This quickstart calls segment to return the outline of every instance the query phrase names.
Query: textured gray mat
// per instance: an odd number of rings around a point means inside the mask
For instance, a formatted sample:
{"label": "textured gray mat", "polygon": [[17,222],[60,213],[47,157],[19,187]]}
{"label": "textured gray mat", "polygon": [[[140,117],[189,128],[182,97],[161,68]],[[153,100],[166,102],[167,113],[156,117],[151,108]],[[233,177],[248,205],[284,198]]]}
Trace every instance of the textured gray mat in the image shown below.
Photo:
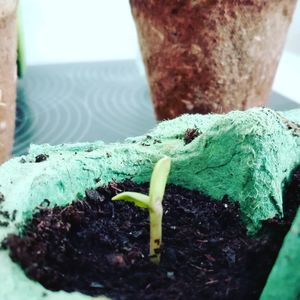
{"label": "textured gray mat", "polygon": [[[52,144],[69,143],[102,140],[106,142],[123,141],[126,137],[143,134],[155,126],[155,120],[145,79],[139,74],[138,69],[134,61],[116,61],[112,62],[106,62],[37,66],[28,67],[24,78],[18,82],[17,118],[14,151],[14,155],[19,155],[25,153],[31,143],[48,143]],[[297,108],[299,105],[273,92],[269,106],[278,110]]]}

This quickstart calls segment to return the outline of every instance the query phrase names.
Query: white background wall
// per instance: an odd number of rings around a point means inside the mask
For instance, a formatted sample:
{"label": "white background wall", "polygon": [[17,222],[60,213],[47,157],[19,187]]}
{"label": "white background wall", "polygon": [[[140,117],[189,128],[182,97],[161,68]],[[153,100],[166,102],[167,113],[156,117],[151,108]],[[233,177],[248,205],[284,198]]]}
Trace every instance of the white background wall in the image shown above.
{"label": "white background wall", "polygon": [[94,61],[105,60],[126,59],[135,58],[138,50],[136,34],[134,24],[132,19],[128,0],[21,0],[24,27],[27,58],[29,64],[42,64],[81,61]]}
{"label": "white background wall", "polygon": [[[28,64],[41,64],[86,61],[115,60],[120,59],[135,59],[138,55],[138,47],[136,33],[129,6],[129,0],[20,0],[22,9],[25,35],[25,42]],[[300,102],[300,1],[298,1],[296,12],[289,34],[284,54],[274,84],[274,89],[287,96]]]}

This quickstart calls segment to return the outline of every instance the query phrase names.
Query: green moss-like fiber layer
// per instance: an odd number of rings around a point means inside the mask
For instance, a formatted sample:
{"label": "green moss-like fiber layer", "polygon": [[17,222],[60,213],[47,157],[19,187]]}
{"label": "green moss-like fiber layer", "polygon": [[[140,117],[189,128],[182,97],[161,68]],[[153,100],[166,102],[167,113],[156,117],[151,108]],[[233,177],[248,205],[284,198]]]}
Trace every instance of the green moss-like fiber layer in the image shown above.
{"label": "green moss-like fiber layer", "polygon": [[291,228],[285,239],[279,255],[275,264],[269,277],[266,285],[261,297],[261,300],[277,299],[292,300],[296,300],[300,299],[300,208]]}

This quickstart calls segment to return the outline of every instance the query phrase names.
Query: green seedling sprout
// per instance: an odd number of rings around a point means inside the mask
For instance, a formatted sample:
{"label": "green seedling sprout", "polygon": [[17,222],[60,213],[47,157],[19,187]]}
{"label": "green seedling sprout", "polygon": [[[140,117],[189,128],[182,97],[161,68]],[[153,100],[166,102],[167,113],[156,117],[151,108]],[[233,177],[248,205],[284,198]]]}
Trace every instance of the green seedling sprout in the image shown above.
{"label": "green seedling sprout", "polygon": [[162,221],[163,211],[162,202],[169,173],[171,165],[171,159],[168,157],[164,157],[158,161],[154,167],[151,178],[150,185],[149,195],[145,195],[140,193],[132,192],[124,192],[119,194],[112,198],[113,201],[119,200],[123,200],[128,201],[133,203],[137,206],[142,208],[146,208],[149,210],[150,228],[150,259],[153,263],[158,264],[160,263],[160,254],[162,239]]}

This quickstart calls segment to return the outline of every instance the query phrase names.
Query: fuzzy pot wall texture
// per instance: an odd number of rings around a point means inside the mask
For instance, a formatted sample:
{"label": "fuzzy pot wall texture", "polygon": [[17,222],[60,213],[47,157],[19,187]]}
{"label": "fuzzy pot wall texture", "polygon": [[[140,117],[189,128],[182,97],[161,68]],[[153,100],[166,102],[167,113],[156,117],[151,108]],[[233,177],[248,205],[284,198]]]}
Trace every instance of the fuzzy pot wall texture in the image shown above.
{"label": "fuzzy pot wall texture", "polygon": [[16,68],[17,44],[17,28],[16,13],[18,1],[16,0],[0,0],[0,163],[6,160],[9,156],[12,148],[15,123],[15,110],[16,90],[17,72]]}
{"label": "fuzzy pot wall texture", "polygon": [[152,1],[131,0],[132,13],[135,19],[141,48],[147,72],[153,102],[158,120],[170,119],[185,113],[193,113],[226,112],[237,109],[243,110],[251,107],[263,105],[268,99],[275,74],[295,7],[296,0],[278,0],[274,1],[254,0],[249,1],[243,0],[236,1],[228,0],[217,1],[205,0],[193,0],[171,1],[156,0]]}

